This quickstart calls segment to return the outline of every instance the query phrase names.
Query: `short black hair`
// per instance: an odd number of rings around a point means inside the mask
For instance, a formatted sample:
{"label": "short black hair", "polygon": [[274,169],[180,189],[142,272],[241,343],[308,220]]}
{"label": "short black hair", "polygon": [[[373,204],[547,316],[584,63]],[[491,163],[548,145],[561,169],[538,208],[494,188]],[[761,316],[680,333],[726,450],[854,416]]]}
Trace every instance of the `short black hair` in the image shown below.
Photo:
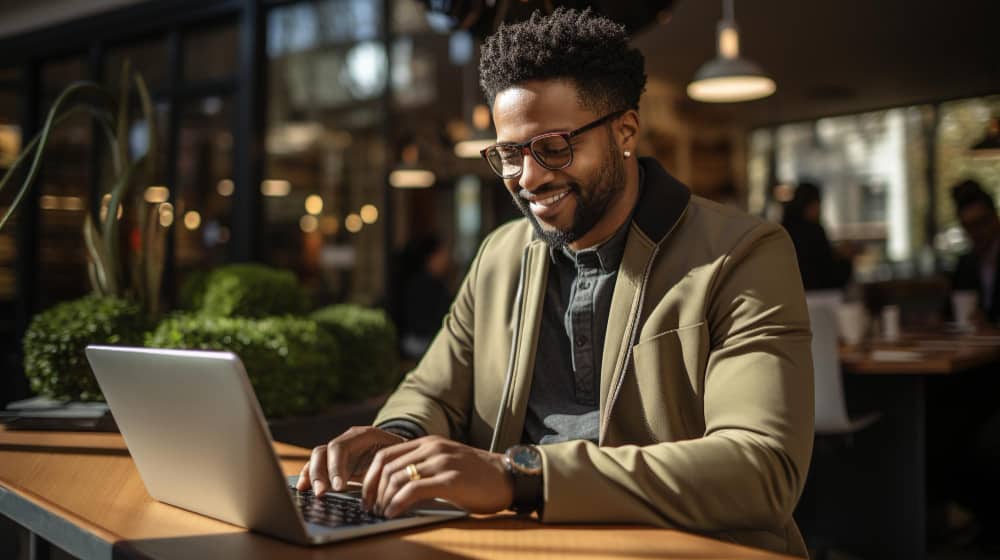
{"label": "short black hair", "polygon": [[967,179],[955,185],[951,189],[951,195],[957,211],[961,212],[966,208],[975,204],[983,204],[991,209],[995,209],[993,197],[983,189],[979,183],[971,179]]}
{"label": "short black hair", "polygon": [[548,16],[536,10],[528,20],[510,25],[503,25],[483,43],[480,61],[480,84],[491,107],[497,94],[510,87],[534,80],[567,79],[577,86],[580,104],[591,111],[608,113],[619,110],[638,109],[640,97],[645,88],[644,57],[638,50],[629,46],[625,26],[592,12],[590,7],[583,11],[558,7]]}

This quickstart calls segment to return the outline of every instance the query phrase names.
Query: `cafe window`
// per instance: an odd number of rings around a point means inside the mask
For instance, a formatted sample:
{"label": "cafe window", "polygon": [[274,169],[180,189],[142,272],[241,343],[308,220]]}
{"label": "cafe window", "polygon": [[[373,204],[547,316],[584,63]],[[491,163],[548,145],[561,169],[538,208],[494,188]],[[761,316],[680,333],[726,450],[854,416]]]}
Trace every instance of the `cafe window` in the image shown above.
{"label": "cafe window", "polygon": [[223,24],[194,29],[184,34],[183,43],[184,47],[183,66],[183,79],[188,82],[211,81],[231,78],[236,74],[237,66],[239,25],[234,22],[228,22]]}
{"label": "cafe window", "polygon": [[1000,201],[1000,158],[993,154],[983,158],[968,149],[982,139],[991,118],[1000,116],[1000,95],[989,96],[942,103],[940,107],[940,120],[937,137],[937,159],[936,196],[938,201],[934,215],[937,232],[934,247],[950,261],[968,248],[968,242],[958,222],[950,193],[950,188],[962,180],[974,179],[994,197],[994,201]]}
{"label": "cafe window", "polygon": [[210,268],[225,262],[227,249],[231,237],[232,199],[234,192],[231,124],[233,120],[234,102],[231,96],[198,99],[184,103],[181,109],[173,226],[177,283],[181,286],[191,272]]}
{"label": "cafe window", "polygon": [[928,107],[906,107],[860,114],[826,118],[754,131],[750,136],[748,175],[750,186],[750,210],[780,221],[780,204],[791,197],[797,183],[807,181],[821,185],[823,198],[821,219],[832,242],[855,242],[864,248],[855,261],[855,277],[862,281],[914,275],[926,268],[924,217],[928,210],[926,126],[934,118]]}
{"label": "cafe window", "polygon": [[265,258],[270,264],[295,270],[317,304],[346,300],[371,304],[381,300],[384,283],[385,210],[384,191],[388,145],[384,136],[385,109],[382,99],[390,76],[383,37],[381,3],[351,0],[329,0],[282,6],[269,11],[267,45],[269,68],[267,155],[264,181],[260,184],[267,232]]}
{"label": "cafe window", "polygon": [[149,39],[110,48],[106,54],[104,68],[104,83],[112,88],[117,94],[121,81],[121,76],[126,60],[130,63],[132,71],[140,73],[147,86],[151,92],[162,91],[169,82],[169,70],[167,41],[165,36],[159,36]]}
{"label": "cafe window", "polygon": [[[95,171],[92,165],[93,136],[90,117],[84,113],[70,118],[54,130],[50,137],[45,156],[46,163],[35,186],[39,197],[39,264],[37,283],[41,307],[46,308],[60,301],[82,296],[90,291],[87,268],[87,253],[82,235],[85,213],[90,200],[90,189]],[[59,92],[72,82],[87,78],[85,58],[81,56],[47,62],[42,65],[43,115],[47,114]]]}
{"label": "cafe window", "polygon": [[[0,317],[0,335],[6,336],[13,332],[13,325],[7,323],[13,320],[14,314],[12,308],[16,295],[16,273],[17,253],[16,232],[18,216],[16,212],[0,232]],[[0,84],[0,178],[6,173],[15,160],[22,147],[22,134],[19,124],[20,106],[16,91]],[[11,205],[16,193],[17,184],[12,182],[0,192],[0,216],[5,215]],[[0,69],[0,81],[10,76],[17,77],[17,72]]]}

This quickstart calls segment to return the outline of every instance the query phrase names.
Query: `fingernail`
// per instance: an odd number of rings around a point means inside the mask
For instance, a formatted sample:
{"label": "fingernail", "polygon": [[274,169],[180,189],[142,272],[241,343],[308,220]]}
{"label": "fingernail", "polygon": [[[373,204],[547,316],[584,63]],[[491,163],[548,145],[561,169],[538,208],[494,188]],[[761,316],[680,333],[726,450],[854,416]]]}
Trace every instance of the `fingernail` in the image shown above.
{"label": "fingernail", "polygon": [[322,487],[322,483],[318,481],[314,481],[312,485],[312,489],[314,493],[314,494],[319,495],[321,492]]}
{"label": "fingernail", "polygon": [[343,488],[343,481],[341,477],[337,476],[333,477],[332,485],[335,491],[341,491]]}

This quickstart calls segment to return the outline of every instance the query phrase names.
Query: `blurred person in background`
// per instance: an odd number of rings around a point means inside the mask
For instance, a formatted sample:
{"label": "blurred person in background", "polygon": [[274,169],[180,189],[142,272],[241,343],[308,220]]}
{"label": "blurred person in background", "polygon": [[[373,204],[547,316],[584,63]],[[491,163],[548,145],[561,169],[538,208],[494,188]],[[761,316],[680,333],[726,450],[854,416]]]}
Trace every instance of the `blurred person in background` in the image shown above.
{"label": "blurred person in background", "polygon": [[401,351],[407,359],[417,359],[424,354],[440,327],[453,299],[447,283],[452,266],[451,255],[448,246],[434,233],[410,241],[401,253],[399,291],[395,305],[395,320],[399,331]]}
{"label": "blurred person in background", "polygon": [[806,291],[841,289],[851,280],[853,268],[849,255],[840,255],[834,250],[820,221],[821,211],[821,188],[812,182],[800,182],[794,193],[793,198],[785,205],[782,224],[789,234],[794,244],[804,287]]}
{"label": "blurred person in background", "polygon": [[988,322],[994,325],[1000,324],[1000,264],[1000,222],[993,198],[976,181],[966,180],[952,187],[951,192],[958,218],[972,245],[971,250],[960,257],[952,278],[952,289],[975,291],[978,295],[979,308]]}

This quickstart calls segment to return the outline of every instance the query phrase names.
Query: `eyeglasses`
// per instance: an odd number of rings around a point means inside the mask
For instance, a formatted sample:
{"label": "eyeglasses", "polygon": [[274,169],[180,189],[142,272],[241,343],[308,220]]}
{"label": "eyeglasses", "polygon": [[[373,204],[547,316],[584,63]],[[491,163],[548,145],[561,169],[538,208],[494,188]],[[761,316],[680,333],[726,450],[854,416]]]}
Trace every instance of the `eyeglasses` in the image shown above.
{"label": "eyeglasses", "polygon": [[559,170],[569,167],[573,160],[573,152],[570,139],[599,126],[622,115],[626,111],[616,111],[572,131],[542,133],[522,143],[500,143],[483,149],[480,153],[497,175],[504,179],[512,179],[522,174],[525,153],[529,153],[543,167],[550,170]]}

